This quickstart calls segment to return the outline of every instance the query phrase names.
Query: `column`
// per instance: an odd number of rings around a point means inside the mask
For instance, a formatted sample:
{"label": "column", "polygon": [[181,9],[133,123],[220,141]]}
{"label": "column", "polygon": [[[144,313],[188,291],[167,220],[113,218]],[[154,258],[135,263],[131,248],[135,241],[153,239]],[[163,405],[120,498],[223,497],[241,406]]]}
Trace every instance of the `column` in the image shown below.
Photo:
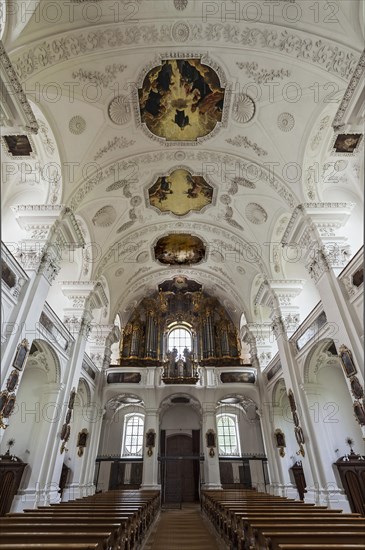
{"label": "column", "polygon": [[[161,486],[158,481],[158,476],[159,466],[158,459],[159,437],[159,410],[154,408],[148,409],[146,407],[145,414],[144,434],[143,447],[143,472],[141,489],[148,490],[154,490],[152,489],[160,490]],[[155,433],[155,447],[151,448],[152,454],[151,453],[146,445],[146,434],[149,430],[153,430]]]}
{"label": "column", "polygon": [[[72,482],[66,486],[62,499],[64,501],[71,500],[89,495],[89,487],[85,481],[89,482],[86,475],[86,471],[91,457],[95,466],[95,456],[92,456],[91,439],[96,426],[100,425],[100,420],[102,417],[101,410],[92,405],[86,407],[82,407],[80,411],[81,418],[74,419],[73,432],[73,436],[69,446],[70,448],[69,454],[72,458],[73,473],[72,474]],[[77,444],[78,434],[82,429],[86,429],[88,433],[86,447],[81,450],[81,455]]]}
{"label": "column", "polygon": [[[220,475],[219,462],[216,417],[216,407],[215,403],[204,403],[202,407],[203,408],[202,417],[202,437],[204,453],[204,481],[203,490],[218,490],[222,489]],[[214,455],[210,452],[210,447],[207,447],[206,436],[208,430],[213,430],[216,435],[216,448],[213,449]]]}
{"label": "column", "polygon": [[[313,384],[307,383],[300,386],[304,397],[304,408],[303,412],[306,416],[306,424],[309,437],[318,466],[319,471],[324,482],[322,486],[318,486],[317,490],[318,496],[318,502],[329,507],[343,509],[344,512],[352,512],[347,498],[342,488],[338,487],[334,469],[332,466],[333,460],[331,443],[327,437],[326,424],[317,420],[314,412],[320,400],[321,388],[318,384]],[[328,464],[327,468],[323,467]]]}
{"label": "column", "polygon": [[[277,344],[282,367],[283,376],[287,392],[292,391],[298,412],[300,426],[303,431],[305,440],[304,451],[305,456],[298,455],[302,462],[304,473],[306,479],[308,491],[306,495],[306,502],[312,502],[319,503],[318,491],[318,487],[323,487],[325,480],[319,471],[315,454],[312,449],[307,430],[305,412],[302,400],[303,397],[299,387],[300,381],[296,362],[294,352],[289,342],[279,300],[269,281],[265,281],[259,290],[260,299],[259,304],[270,307],[271,311],[272,326]],[[282,469],[284,484],[290,488],[292,485],[290,481],[288,468]],[[294,423],[290,423],[288,428],[295,431]],[[297,455],[300,449],[298,443],[298,448]]]}
{"label": "column", "polygon": [[47,505],[51,502],[59,502],[58,484],[58,480],[53,483],[48,481],[48,472],[53,469],[55,452],[59,447],[59,422],[62,415],[64,395],[64,384],[47,384],[40,389],[41,400],[40,415],[35,423],[36,429],[35,437],[29,453],[31,467],[30,478],[25,489],[21,487],[13,502],[12,511],[21,511],[25,508],[35,507],[39,505]]}
{"label": "column", "polygon": [[[64,377],[65,389],[65,399],[64,406],[59,428],[61,430],[66,415],[69,397],[72,391],[77,389],[80,377],[85,350],[91,327],[92,314],[93,310],[98,309],[107,305],[106,297],[101,284],[77,282],[71,283],[69,282],[64,285],[63,291],[74,304],[74,308],[64,310],[64,323],[73,334],[75,339],[69,362],[69,367]],[[58,440],[59,445],[54,454],[54,469],[50,470],[46,483],[58,483],[60,477],[65,455],[60,453],[61,441]],[[75,438],[75,430],[71,422],[72,437]],[[72,316],[69,315],[72,310]]]}
{"label": "column", "polygon": [[246,340],[250,345],[250,353],[252,366],[256,367],[256,373],[260,407],[258,409],[258,414],[260,418],[264,447],[268,461],[269,478],[270,478],[268,490],[270,494],[284,496],[288,488],[291,493],[292,486],[289,482],[288,478],[285,478],[282,468],[274,449],[273,444],[273,437],[274,425],[272,424],[273,414],[273,408],[268,396],[267,387],[263,378],[257,353],[256,339],[250,330],[246,328]]}
{"label": "column", "polygon": [[83,483],[86,496],[94,494],[96,489],[94,482],[96,459],[98,451],[103,418],[105,411],[101,406],[95,406],[94,410],[95,420],[92,426],[89,441],[89,451],[86,458],[85,471],[83,479]]}
{"label": "column", "polygon": [[109,368],[112,353],[111,351],[111,347],[115,342],[119,342],[121,337],[120,330],[116,325],[108,324],[97,324],[92,324],[91,332],[86,345],[86,351],[99,370]]}
{"label": "column", "polygon": [[[346,203],[307,203],[299,206],[294,212],[282,240],[284,246],[296,247],[298,254],[298,259],[304,263],[319,292],[327,320],[335,329],[334,339],[337,349],[343,344],[351,350],[359,370],[363,360],[363,347],[335,272],[343,268],[350,259],[351,255],[348,245],[344,242],[344,238],[335,234],[345,224],[351,213],[354,204]],[[363,386],[364,380],[360,371],[359,374]]]}
{"label": "column", "polygon": [[[254,341],[257,355],[258,366],[258,370],[263,370],[269,363],[277,351],[275,347],[275,342],[273,336],[271,323],[250,323],[244,332],[243,337],[247,338],[246,334],[249,331],[254,338],[250,337],[250,345],[252,346]],[[252,352],[250,349],[251,356],[252,358]]]}
{"label": "column", "polygon": [[13,208],[18,223],[22,229],[28,232],[28,238],[17,244],[13,243],[10,250],[17,259],[29,276],[29,280],[21,290],[19,301],[4,331],[10,331],[2,348],[2,367],[1,371],[2,379],[6,379],[16,352],[17,347],[21,340],[25,338],[29,341],[29,346],[36,335],[36,328],[39,322],[39,318],[48,294],[49,288],[59,272],[62,259],[62,250],[71,250],[71,247],[79,247],[84,245],[84,240],[75,218],[71,211],[61,205],[20,205]]}

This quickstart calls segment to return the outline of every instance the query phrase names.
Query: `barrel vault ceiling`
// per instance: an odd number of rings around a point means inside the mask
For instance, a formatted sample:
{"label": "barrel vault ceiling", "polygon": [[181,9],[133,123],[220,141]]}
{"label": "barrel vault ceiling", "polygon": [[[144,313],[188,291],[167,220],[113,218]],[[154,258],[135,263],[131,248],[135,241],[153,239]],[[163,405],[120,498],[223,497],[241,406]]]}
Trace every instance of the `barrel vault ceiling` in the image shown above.
{"label": "barrel vault ceiling", "polygon": [[[321,2],[294,1],[212,2],[185,0],[106,0],[57,2],[33,0],[25,13],[10,9],[3,39],[6,49],[29,100],[47,128],[33,140],[51,141],[56,146],[48,151],[51,161],[57,152],[62,173],[62,185],[49,191],[46,201],[70,206],[82,224],[90,242],[95,243],[89,267],[80,277],[95,279],[105,277],[109,287],[113,314],[127,311],[162,281],[180,275],[195,279],[239,316],[243,310],[249,317],[253,284],[257,284],[258,277],[282,278],[284,274],[274,268],[273,243],[279,242],[296,204],[324,200],[320,189],[308,189],[306,174],[310,155],[325,155],[333,135],[331,123],[359,59],[363,45],[361,4],[356,0]],[[224,91],[224,100],[219,121],[211,134],[193,141],[166,140],[151,133],[141,119],[138,95],[148,71],[170,59],[195,59],[214,70]],[[176,169],[203,179],[207,185],[204,204],[191,200],[196,208],[176,215],[172,197],[151,199],[151,188],[160,178],[169,177]],[[160,238],[174,233],[187,234],[200,239],[206,249],[203,259],[195,265],[167,265],[155,260],[154,247]],[[13,190],[5,190],[5,203],[17,198]],[[175,123],[177,131],[184,135],[185,129]],[[317,14],[312,5],[319,5]]]}

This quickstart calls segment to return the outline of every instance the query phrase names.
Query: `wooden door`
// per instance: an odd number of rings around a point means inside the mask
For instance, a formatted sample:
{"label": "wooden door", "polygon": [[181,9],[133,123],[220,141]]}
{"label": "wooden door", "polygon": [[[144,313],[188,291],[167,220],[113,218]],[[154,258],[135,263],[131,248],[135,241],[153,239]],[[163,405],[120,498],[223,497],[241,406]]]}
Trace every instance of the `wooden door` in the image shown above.
{"label": "wooden door", "polygon": [[168,437],[166,443],[166,462],[165,466],[166,470],[165,485],[165,502],[175,503],[182,502],[194,502],[196,494],[196,485],[194,473],[193,460],[191,457],[193,453],[193,441],[191,437],[179,434]]}

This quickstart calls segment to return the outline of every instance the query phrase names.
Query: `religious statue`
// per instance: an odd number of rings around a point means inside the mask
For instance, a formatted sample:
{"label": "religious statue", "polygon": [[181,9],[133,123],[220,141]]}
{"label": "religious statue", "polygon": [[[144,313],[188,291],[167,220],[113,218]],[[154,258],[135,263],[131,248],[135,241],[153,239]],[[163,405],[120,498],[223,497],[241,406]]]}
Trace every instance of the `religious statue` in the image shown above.
{"label": "religious statue", "polygon": [[171,378],[175,376],[176,365],[175,365],[178,352],[176,348],[174,347],[172,351],[168,351],[167,353],[168,363],[168,374]]}
{"label": "religious statue", "polygon": [[185,369],[186,375],[187,377],[191,377],[193,375],[192,370],[192,353],[187,349],[189,348],[185,347],[183,353],[185,360]]}

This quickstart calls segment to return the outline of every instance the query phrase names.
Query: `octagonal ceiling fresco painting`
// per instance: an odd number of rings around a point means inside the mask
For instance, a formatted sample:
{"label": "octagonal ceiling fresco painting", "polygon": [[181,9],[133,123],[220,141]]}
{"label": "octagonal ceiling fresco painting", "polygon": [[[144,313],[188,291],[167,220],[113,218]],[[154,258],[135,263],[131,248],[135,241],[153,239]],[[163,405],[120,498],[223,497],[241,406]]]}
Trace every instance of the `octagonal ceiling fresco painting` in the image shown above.
{"label": "octagonal ceiling fresco painting", "polygon": [[176,169],[169,175],[159,177],[156,182],[148,191],[150,205],[158,209],[162,212],[170,212],[178,216],[182,216],[192,211],[200,211],[206,206],[212,203],[213,189],[201,176],[193,176],[190,172],[185,169]]}
{"label": "octagonal ceiling fresco painting", "polygon": [[145,77],[141,89],[138,89],[141,119],[152,133],[169,141],[193,141],[210,133],[222,119],[222,115],[224,99],[224,89],[220,87],[220,83],[217,73],[211,68],[202,64],[199,59],[181,59],[163,60],[162,64],[150,70]]}
{"label": "octagonal ceiling fresco painting", "polygon": [[202,240],[197,237],[190,234],[170,234],[159,239],[156,244],[154,249],[155,255],[155,259],[164,264],[171,265],[189,265],[196,264],[202,261],[205,257],[206,248]]}

